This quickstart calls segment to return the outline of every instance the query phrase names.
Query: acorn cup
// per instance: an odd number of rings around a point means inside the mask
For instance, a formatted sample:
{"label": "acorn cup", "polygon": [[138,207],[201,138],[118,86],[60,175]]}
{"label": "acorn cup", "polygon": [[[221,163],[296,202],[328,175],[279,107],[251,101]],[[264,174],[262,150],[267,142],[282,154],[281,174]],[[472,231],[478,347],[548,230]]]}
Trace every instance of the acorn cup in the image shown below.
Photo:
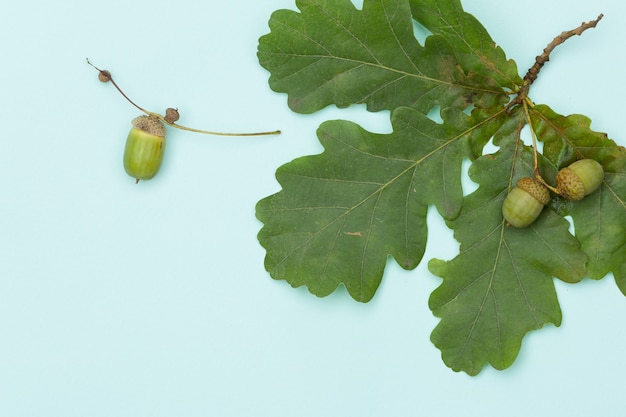
{"label": "acorn cup", "polygon": [[123,161],[125,171],[138,182],[142,180],[148,180],[152,178],[158,173],[163,159],[165,148],[166,125],[179,129],[203,134],[223,136],[259,136],[281,134],[280,130],[266,132],[246,133],[229,133],[201,130],[179,125],[175,123],[179,118],[178,109],[167,108],[165,116],[145,110],[130,99],[114,81],[110,72],[96,67],[87,58],[87,63],[98,71],[98,79],[104,83],[110,82],[127,101],[147,115],[139,116],[132,120],[132,127],[127,138]]}
{"label": "acorn cup", "polygon": [[528,226],[534,222],[538,217],[546,204],[550,201],[550,194],[547,188],[540,182],[533,178],[525,177],[518,180],[515,187],[509,192],[504,201],[502,207],[502,214],[507,223],[516,228],[523,228]]}
{"label": "acorn cup", "polygon": [[599,188],[604,178],[603,166],[593,159],[583,159],[575,162],[559,171],[556,177],[556,187],[557,193],[569,200],[577,201],[592,193]]}

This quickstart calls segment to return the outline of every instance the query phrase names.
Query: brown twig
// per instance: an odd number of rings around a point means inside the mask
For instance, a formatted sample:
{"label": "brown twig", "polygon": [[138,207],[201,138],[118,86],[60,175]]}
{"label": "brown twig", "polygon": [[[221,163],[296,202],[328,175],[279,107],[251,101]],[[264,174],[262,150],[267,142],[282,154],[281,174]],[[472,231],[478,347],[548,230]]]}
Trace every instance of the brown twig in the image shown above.
{"label": "brown twig", "polygon": [[546,182],[539,171],[537,144],[537,139],[528,107],[533,105],[528,96],[530,87],[537,78],[540,71],[545,64],[550,59],[550,55],[556,47],[575,35],[580,35],[586,30],[590,28],[595,28],[599,21],[603,18],[603,14],[600,14],[597,19],[589,22],[584,22],[578,27],[572,30],[563,32],[552,40],[543,51],[541,55],[537,56],[535,63],[528,71],[524,78],[524,84],[517,93],[517,97],[508,104],[507,109],[511,109],[513,106],[521,104],[525,113],[527,122],[530,128],[533,142],[534,166],[534,173],[535,179],[542,183],[545,187],[556,194],[560,194],[558,190]]}
{"label": "brown twig", "polygon": [[522,103],[527,99],[530,87],[537,78],[539,73],[543,67],[550,59],[550,55],[556,47],[562,44],[570,38],[576,35],[580,36],[585,31],[590,28],[595,28],[598,23],[605,15],[601,14],[596,19],[588,22],[584,22],[578,27],[572,30],[566,31],[563,32],[552,40],[543,51],[542,54],[536,57],[535,63],[528,71],[524,78],[524,84],[517,93],[517,97],[508,104],[507,108],[510,109],[514,106]]}
{"label": "brown twig", "polygon": [[595,28],[599,21],[603,18],[603,14],[600,14],[597,19],[587,22],[583,22],[578,28],[568,31],[564,31],[553,39],[553,41],[548,44],[541,55],[537,56],[535,64],[530,68],[524,78],[525,84],[532,84],[536,79],[541,69],[549,59],[551,53],[557,46],[563,44],[568,39],[576,35],[580,36],[586,30],[590,28]]}

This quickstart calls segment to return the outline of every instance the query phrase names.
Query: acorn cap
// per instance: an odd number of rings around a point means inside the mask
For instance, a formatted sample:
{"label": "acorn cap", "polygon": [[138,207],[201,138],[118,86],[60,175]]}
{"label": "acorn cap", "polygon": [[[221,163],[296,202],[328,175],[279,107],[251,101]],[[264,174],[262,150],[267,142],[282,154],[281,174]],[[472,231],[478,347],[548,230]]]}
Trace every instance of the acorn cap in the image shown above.
{"label": "acorn cap", "polygon": [[166,132],[165,127],[161,121],[158,118],[144,115],[134,118],[131,122],[133,127],[141,130],[153,135],[161,137],[165,137]]}
{"label": "acorn cap", "polygon": [[550,199],[550,195],[548,190],[542,183],[537,180],[533,178],[528,177],[524,177],[519,179],[516,186],[526,192],[543,205],[549,204]]}
{"label": "acorn cap", "polygon": [[593,159],[581,159],[560,170],[556,177],[557,189],[558,193],[566,198],[574,201],[579,200],[592,193],[600,187],[604,178],[604,171],[602,165]]}
{"label": "acorn cap", "polygon": [[585,188],[583,183],[575,172],[571,169],[566,167],[559,171],[556,178],[557,188],[558,193],[567,199],[575,201],[581,200],[585,195]]}

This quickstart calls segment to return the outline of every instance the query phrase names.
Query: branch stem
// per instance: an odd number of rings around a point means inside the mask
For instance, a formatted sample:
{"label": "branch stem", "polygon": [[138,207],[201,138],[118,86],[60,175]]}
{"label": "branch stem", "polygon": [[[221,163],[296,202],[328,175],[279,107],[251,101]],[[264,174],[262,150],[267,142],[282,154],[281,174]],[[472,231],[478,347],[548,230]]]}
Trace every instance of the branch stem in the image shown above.
{"label": "branch stem", "polygon": [[528,97],[530,87],[537,78],[539,73],[543,67],[550,59],[550,55],[556,47],[562,44],[570,38],[576,35],[580,36],[585,31],[591,28],[595,28],[600,21],[605,16],[601,13],[596,19],[588,22],[584,22],[577,28],[563,32],[554,38],[544,49],[541,55],[537,56],[534,64],[528,71],[524,77],[524,83],[517,93],[517,97],[508,104],[507,109],[510,109],[515,106],[523,103]]}
{"label": "branch stem", "polygon": [[544,50],[542,54],[536,57],[535,63],[528,71],[524,78],[525,84],[532,84],[537,78],[540,71],[545,64],[550,59],[550,55],[556,47],[562,44],[570,38],[576,35],[580,36],[585,31],[590,28],[594,28],[605,15],[600,14],[596,19],[588,22],[584,22],[578,27],[572,30],[562,32],[551,41]]}

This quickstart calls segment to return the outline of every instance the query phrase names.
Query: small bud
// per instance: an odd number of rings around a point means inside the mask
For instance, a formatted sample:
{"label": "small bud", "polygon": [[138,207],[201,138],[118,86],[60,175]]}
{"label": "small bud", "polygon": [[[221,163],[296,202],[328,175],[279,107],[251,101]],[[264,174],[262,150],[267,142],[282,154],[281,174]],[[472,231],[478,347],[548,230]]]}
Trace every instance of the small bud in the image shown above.
{"label": "small bud", "polygon": [[166,112],[164,119],[167,123],[172,123],[176,122],[179,118],[180,116],[178,110],[174,108],[168,108],[167,107]]}
{"label": "small bud", "polygon": [[98,76],[99,81],[103,82],[104,83],[111,81],[112,77],[110,72],[107,70],[100,70]]}

